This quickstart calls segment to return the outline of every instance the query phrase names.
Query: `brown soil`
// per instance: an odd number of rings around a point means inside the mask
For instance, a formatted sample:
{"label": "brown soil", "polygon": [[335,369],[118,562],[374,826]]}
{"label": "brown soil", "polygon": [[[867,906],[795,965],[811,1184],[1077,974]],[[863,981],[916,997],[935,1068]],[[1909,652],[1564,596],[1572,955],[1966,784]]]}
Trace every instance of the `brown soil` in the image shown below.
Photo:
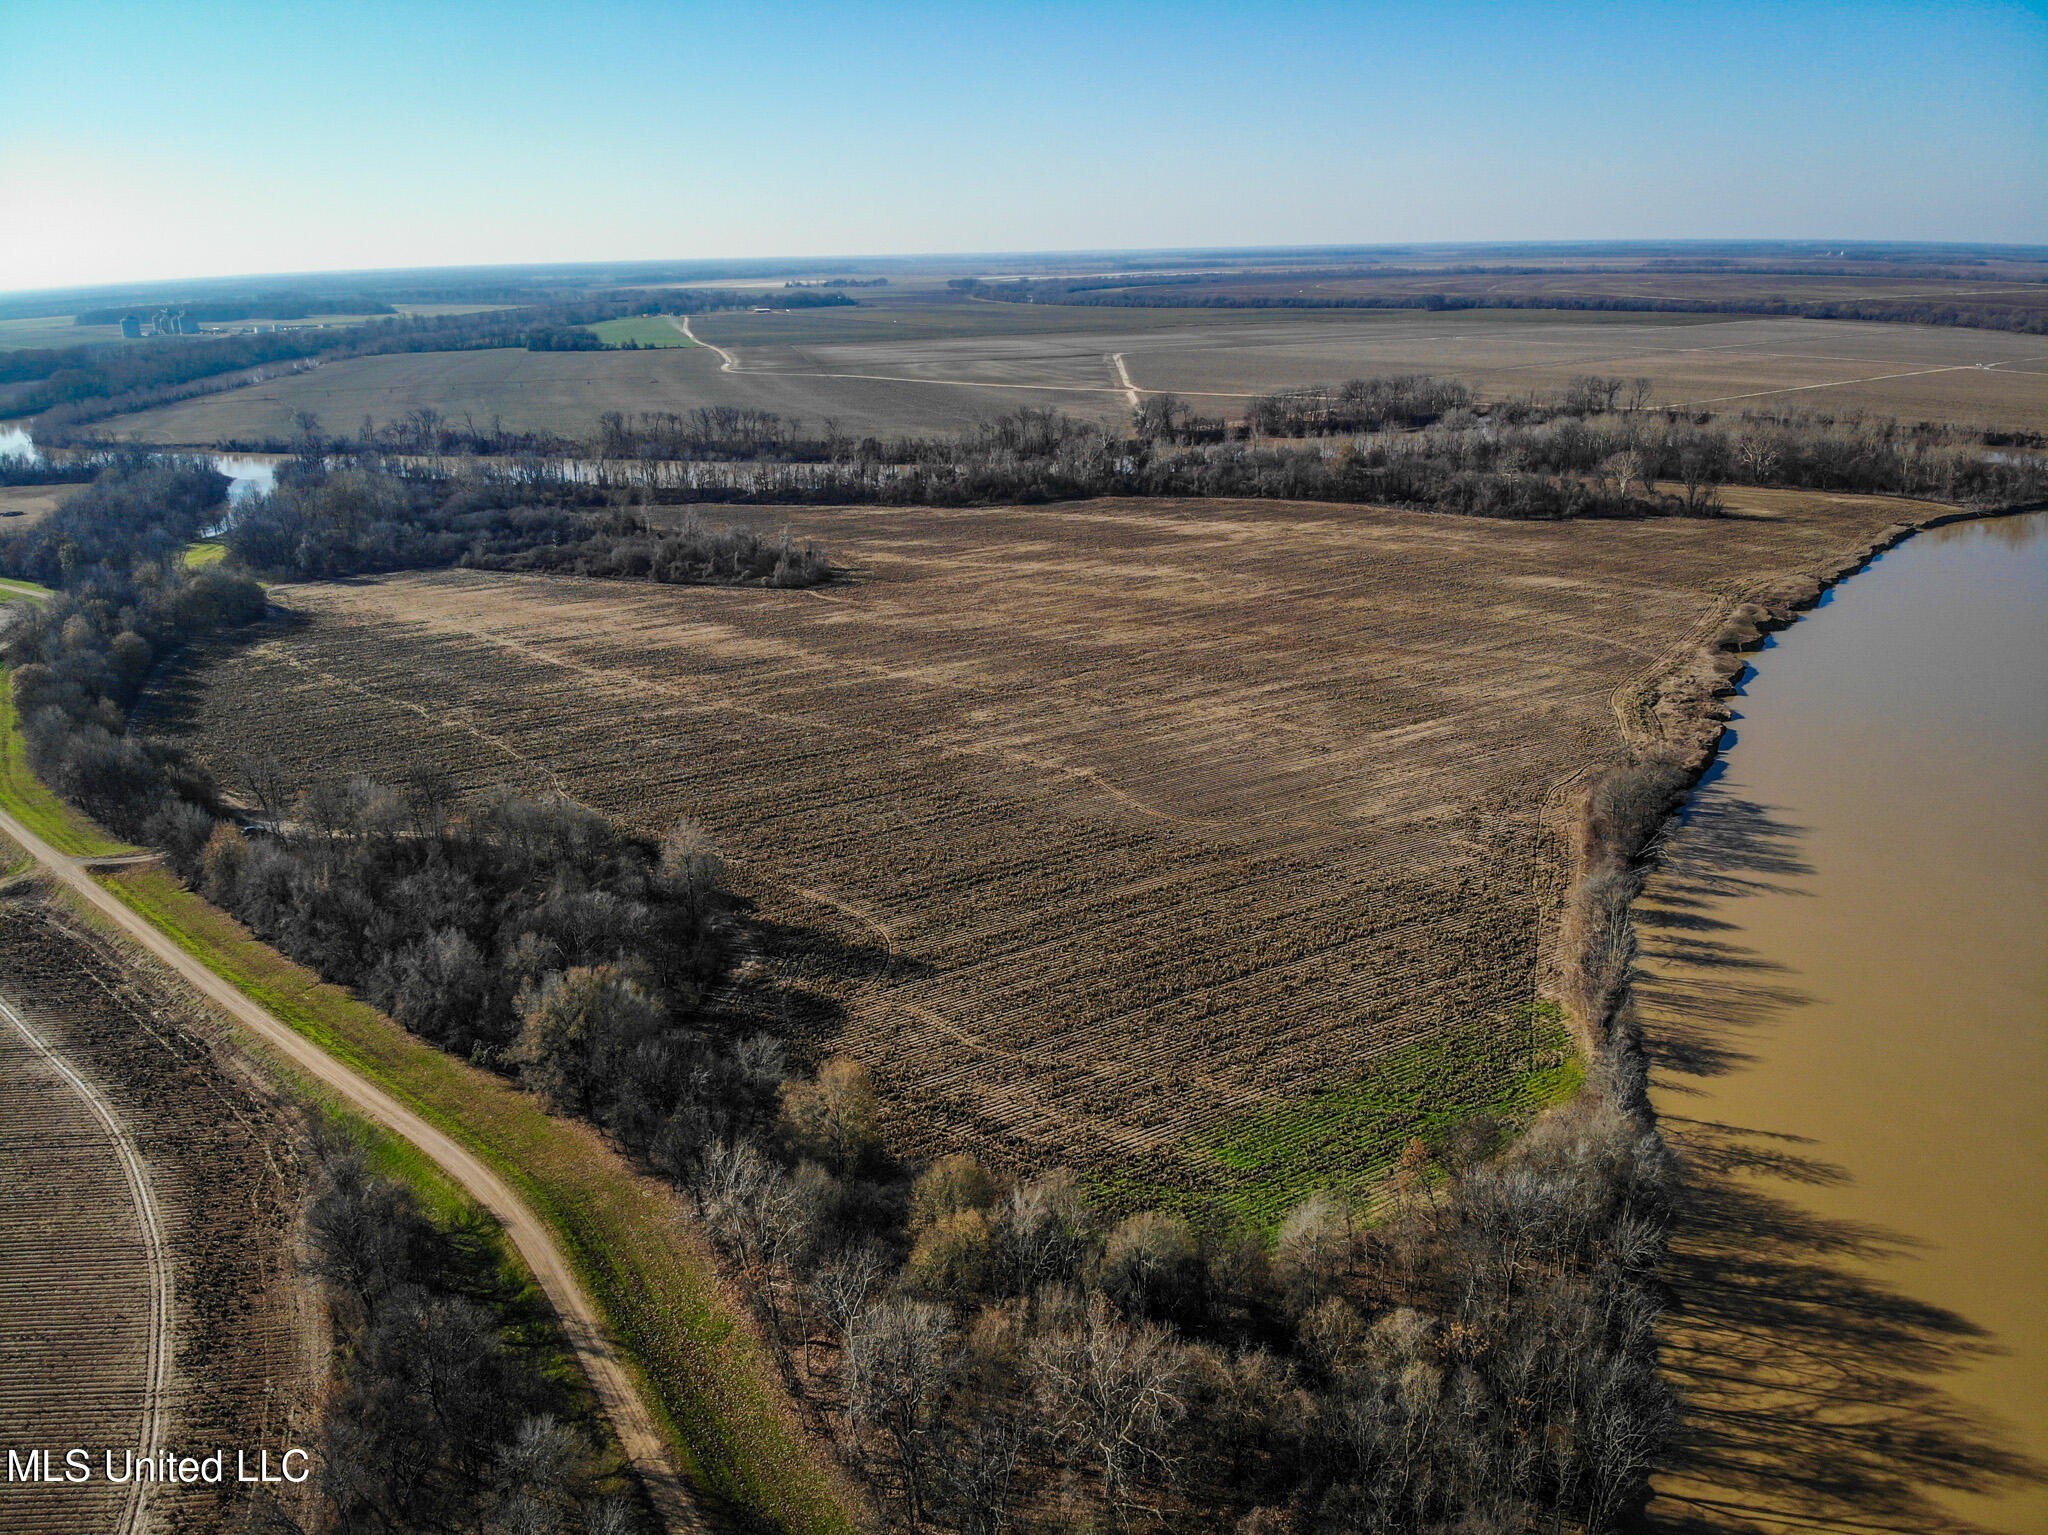
{"label": "brown soil", "polygon": [[[294,1228],[304,1182],[286,1111],[226,1058],[215,1025],[65,914],[39,900],[0,900],[0,993],[118,1115],[139,1149],[167,1238],[174,1346],[163,1446],[182,1454],[268,1449],[313,1443],[313,1397],[326,1354],[318,1310],[299,1271]],[[9,1055],[0,1128],[0,1250],[11,1256],[0,1305],[0,1446],[84,1446],[95,1453],[134,1446],[143,1400],[147,1274],[130,1197],[108,1138],[54,1069],[35,1077]],[[0,1532],[40,1535],[116,1529],[124,1498],[97,1478],[88,1486],[0,1487]],[[165,1533],[227,1529],[243,1499],[232,1481],[222,1486],[162,1487],[147,1496],[147,1528]]]}
{"label": "brown soil", "polygon": [[790,1020],[820,1050],[847,1050],[874,1067],[903,1150],[969,1147],[1001,1165],[1085,1164],[1135,1197],[1227,1186],[1235,1176],[1198,1138],[1221,1120],[1319,1089],[1374,1080],[1376,1057],[1480,1021],[1511,1046],[1546,977],[1542,951],[1563,876],[1561,828],[1572,782],[1619,747],[1618,706],[1688,659],[1741,597],[1804,572],[1832,571],[1889,525],[1929,512],[1908,502],[1761,492],[1729,520],[1521,525],[1291,502],[1101,502],[1036,509],[777,511],[856,569],[847,587],[810,593],[716,591],[452,572],[273,590],[297,621],[188,674],[155,718],[230,779],[242,754],[274,749],[306,779],[442,762],[468,787],[558,788],[651,832],[686,814],[711,829],[759,907],[767,956],[834,1004]]}
{"label": "brown soil", "polygon": [[[293,439],[295,411],[315,411],[332,431],[354,432],[365,414],[384,424],[426,406],[449,418],[594,437],[602,411],[684,411],[717,404],[755,408],[858,435],[947,432],[1022,406],[1053,408],[1114,427],[1128,419],[1126,386],[1185,394],[1205,413],[1239,418],[1253,392],[1416,370],[1466,380],[1486,399],[1558,392],[1583,373],[1650,379],[1656,405],[1720,401],[1713,409],[1874,414],[2009,429],[2048,430],[2048,339],[1968,328],[1740,316],[1495,310],[1437,314],[1414,311],[1199,311],[909,302],[907,296],[848,310],[759,316],[718,312],[691,322],[704,347],[613,353],[532,353],[515,349],[360,358],[102,422],[95,432],[155,444]],[[725,372],[713,346],[730,351],[740,368]]]}

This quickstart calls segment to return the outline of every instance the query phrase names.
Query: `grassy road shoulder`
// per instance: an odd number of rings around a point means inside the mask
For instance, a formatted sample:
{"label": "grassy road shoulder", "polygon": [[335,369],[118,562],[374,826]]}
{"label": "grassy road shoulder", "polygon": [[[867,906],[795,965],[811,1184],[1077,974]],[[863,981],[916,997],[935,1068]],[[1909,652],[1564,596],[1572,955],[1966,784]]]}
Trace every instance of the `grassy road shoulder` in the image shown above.
{"label": "grassy road shoulder", "polygon": [[679,1468],[701,1493],[769,1527],[802,1533],[856,1528],[781,1394],[773,1362],[745,1326],[685,1228],[685,1210],[667,1186],[637,1174],[589,1128],[548,1115],[531,1095],[422,1043],[388,1018],[277,953],[161,869],[134,866],[100,880],[103,886],[216,975],[483,1158],[513,1186],[554,1234],[633,1365],[678,1454]]}
{"label": "grassy road shoulder", "polygon": [[[114,840],[56,796],[40,782],[29,763],[19,715],[14,703],[11,678],[0,672],[0,805],[57,849],[76,857],[112,856],[136,851],[131,845]],[[22,582],[0,582],[0,600],[10,596],[49,596],[47,590]]]}

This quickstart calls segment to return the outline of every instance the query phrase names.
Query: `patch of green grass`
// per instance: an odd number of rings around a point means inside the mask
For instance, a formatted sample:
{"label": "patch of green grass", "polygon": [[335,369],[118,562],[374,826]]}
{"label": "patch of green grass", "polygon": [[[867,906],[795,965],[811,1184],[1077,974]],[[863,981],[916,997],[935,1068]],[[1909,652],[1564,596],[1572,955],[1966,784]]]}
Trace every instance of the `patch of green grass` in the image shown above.
{"label": "patch of green grass", "polygon": [[[0,673],[0,804],[35,833],[60,851],[76,856],[108,856],[136,850],[130,845],[114,840],[52,793],[36,777],[27,760],[26,746],[12,695],[11,677]],[[29,588],[29,593],[49,594],[26,583],[5,583],[11,587]]]}
{"label": "patch of green grass", "polygon": [[199,569],[220,563],[226,558],[228,552],[225,544],[215,540],[200,540],[189,545],[183,552],[183,564],[190,569]]}
{"label": "patch of green grass", "polygon": [[1098,1196],[1115,1205],[1176,1208],[1202,1223],[1248,1221],[1268,1230],[1310,1194],[1327,1189],[1364,1199],[1394,1166],[1411,1139],[1439,1149],[1458,1127],[1484,1114],[1512,1132],[1543,1110],[1576,1094],[1585,1073],[1556,1004],[1539,1001],[1508,1019],[1440,1031],[1378,1057],[1370,1074],[1305,1098],[1264,1107],[1189,1138],[1182,1144],[1215,1171],[1199,1189],[1175,1189],[1130,1174],[1096,1180]]}
{"label": "patch of green grass", "polygon": [[758,1528],[796,1532],[849,1532],[857,1526],[788,1414],[772,1360],[753,1338],[680,1228],[681,1208],[662,1186],[633,1174],[588,1126],[550,1116],[530,1094],[424,1043],[372,1008],[279,954],[159,868],[135,865],[101,882],[193,956],[293,1028],[478,1153],[511,1183],[556,1236],[603,1315],[671,1437],[681,1472],[702,1494],[728,1505]]}
{"label": "patch of green grass", "polygon": [[657,316],[639,316],[598,323],[584,327],[595,333],[606,345],[622,345],[630,341],[645,347],[690,347],[698,344],[683,334],[669,318]]}

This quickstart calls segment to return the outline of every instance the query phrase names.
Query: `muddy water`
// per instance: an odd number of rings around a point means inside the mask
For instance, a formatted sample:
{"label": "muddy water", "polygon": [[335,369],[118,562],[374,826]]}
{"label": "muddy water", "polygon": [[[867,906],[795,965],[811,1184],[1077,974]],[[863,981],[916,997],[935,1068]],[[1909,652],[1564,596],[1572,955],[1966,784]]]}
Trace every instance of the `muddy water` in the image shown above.
{"label": "muddy water", "polygon": [[1695,1405],[1683,1466],[1659,1485],[1665,1528],[2048,1531],[2048,1488],[2022,1462],[2048,1459],[2048,852],[2048,514],[1933,529],[1885,555],[1753,659],[1731,745],[1695,799],[1639,912],[1657,1109],[1696,1167],[1697,1207],[1676,1257],[1677,1313],[1669,1354]]}

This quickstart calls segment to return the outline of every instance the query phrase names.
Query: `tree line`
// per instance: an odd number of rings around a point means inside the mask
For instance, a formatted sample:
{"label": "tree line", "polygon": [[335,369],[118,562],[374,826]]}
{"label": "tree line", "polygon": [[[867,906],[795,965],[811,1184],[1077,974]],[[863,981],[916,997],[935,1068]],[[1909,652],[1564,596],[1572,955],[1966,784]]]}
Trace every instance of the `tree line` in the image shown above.
{"label": "tree line", "polygon": [[1447,312],[1485,309],[1722,314],[1903,323],[1977,328],[2048,335],[2048,293],[2041,307],[2027,308],[1928,298],[1797,300],[1762,294],[1752,297],[1653,297],[1649,296],[1414,292],[1368,295],[1241,294],[1188,291],[1187,280],[1167,277],[1149,280],[1013,279],[995,282],[972,278],[952,280],[949,286],[975,297],[998,302],[1096,307],[1339,310],[1417,310]]}
{"label": "tree line", "polygon": [[[552,350],[605,346],[583,327],[609,320],[675,311],[674,294],[630,292],[465,314],[395,315],[350,326],[262,335],[171,338],[147,346],[97,345],[0,352],[0,384],[24,384],[9,404],[14,413],[36,416],[36,433],[54,443],[88,423],[253,381],[235,376],[263,366],[414,352],[517,348]],[[769,305],[788,309],[856,304],[845,292],[768,292],[705,290],[689,294],[691,313]]]}
{"label": "tree line", "polygon": [[220,538],[239,563],[258,572],[295,579],[318,579],[389,570],[463,565],[471,568],[548,572],[675,584],[759,585],[787,589],[822,584],[836,573],[825,550],[808,541],[799,544],[787,530],[772,539],[746,528],[714,527],[691,515],[677,528],[657,528],[632,509],[608,506],[602,492],[562,482],[454,477],[429,470],[339,466],[323,461],[287,467],[273,492],[236,506],[225,519]]}
{"label": "tree line", "polygon": [[121,306],[84,310],[72,317],[75,325],[97,325],[117,323],[127,316],[161,310],[177,311],[196,321],[219,323],[296,320],[330,315],[392,315],[398,312],[389,302],[366,295],[327,297],[279,294],[240,300],[190,301],[162,298]]}
{"label": "tree line", "polygon": [[216,567],[193,571],[183,566],[183,549],[224,509],[227,480],[209,469],[129,459],[108,468],[96,482],[30,529],[0,541],[0,570],[60,589],[51,599],[21,610],[6,635],[12,694],[31,767],[53,790],[123,837],[160,846],[189,865],[211,831],[218,797],[208,776],[179,751],[128,732],[128,715],[158,659],[196,640],[254,621],[266,611],[262,589],[248,577]]}
{"label": "tree line", "polygon": [[613,487],[659,501],[759,503],[987,505],[1024,504],[1102,496],[1301,499],[1383,505],[1454,514],[1536,519],[1720,514],[1722,487],[1735,484],[1913,496],[1979,506],[2024,505],[2048,495],[2048,462],[2032,456],[1987,454],[1972,434],[1881,420],[1747,416],[1734,421],[1649,408],[1611,414],[1603,403],[1634,384],[1590,378],[1573,385],[1559,401],[1498,401],[1483,412],[1457,405],[1418,429],[1349,430],[1339,423],[1347,411],[1380,411],[1368,394],[1354,405],[1336,391],[1293,391],[1254,402],[1258,417],[1300,437],[1254,438],[1205,421],[1167,395],[1148,398],[1127,434],[1034,408],[1013,411],[950,439],[836,440],[830,460],[775,459],[660,465],[638,473],[631,458],[599,465]]}
{"label": "tree line", "polygon": [[[1172,394],[1146,395],[1121,430],[1030,407],[985,420],[952,437],[862,437],[745,407],[706,407],[688,412],[605,412],[587,440],[458,427],[428,408],[381,427],[366,420],[355,436],[328,435],[307,415],[296,439],[243,446],[324,455],[403,452],[447,458],[514,455],[520,481],[552,484],[561,498],[590,491],[668,502],[969,505],[1031,503],[1098,496],[1251,497],[1373,503],[1457,514],[1541,519],[1716,514],[1722,486],[1737,484],[1921,497],[1979,506],[2024,505],[2048,495],[2048,464],[2030,453],[1985,453],[1988,439],[2025,449],[2025,436],[1851,414],[1746,412],[1735,419],[1648,405],[1649,380],[1585,374],[1553,392],[1478,403],[1464,383],[1415,373],[1271,392],[1253,398],[1238,422],[1203,416]],[[550,463],[579,459],[573,474]]]}
{"label": "tree line", "polygon": [[[381,1535],[394,1531],[516,1532],[520,1535],[633,1535],[647,1526],[589,1411],[567,1384],[553,1320],[541,1300],[520,1290],[504,1268],[502,1239],[491,1226],[432,1219],[409,1189],[372,1171],[360,1146],[317,1122],[313,1127],[315,1186],[305,1221],[310,1272],[324,1283],[335,1338],[335,1378],[322,1404],[316,1465],[319,1506],[313,1529],[327,1535]],[[253,1522],[262,1535],[301,1535],[301,1526],[275,1507],[260,1507]]]}

